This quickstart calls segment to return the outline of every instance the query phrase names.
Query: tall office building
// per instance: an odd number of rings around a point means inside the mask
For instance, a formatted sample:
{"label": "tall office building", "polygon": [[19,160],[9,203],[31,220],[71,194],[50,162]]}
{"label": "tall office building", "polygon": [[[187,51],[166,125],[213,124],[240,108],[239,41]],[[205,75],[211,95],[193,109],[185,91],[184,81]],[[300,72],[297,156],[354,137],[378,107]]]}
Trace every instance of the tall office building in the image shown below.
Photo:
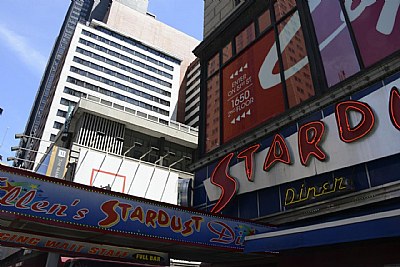
{"label": "tall office building", "polygon": [[75,106],[82,96],[97,100],[106,105],[121,109],[129,109],[165,124],[176,119],[176,107],[179,88],[185,69],[195,58],[191,51],[199,43],[195,39],[156,20],[154,16],[147,13],[148,1],[120,0],[83,0],[73,0],[70,7],[52,53],[32,109],[24,135],[32,137],[26,142],[21,144],[23,154],[19,155],[32,168],[34,162],[39,160],[40,154],[45,152],[49,144],[55,137],[64,123],[69,109]]}
{"label": "tall office building", "polygon": [[189,126],[198,128],[199,122],[200,95],[200,62],[197,57],[188,67],[185,74],[184,79],[181,85],[178,101],[178,106],[177,121],[185,124]]}

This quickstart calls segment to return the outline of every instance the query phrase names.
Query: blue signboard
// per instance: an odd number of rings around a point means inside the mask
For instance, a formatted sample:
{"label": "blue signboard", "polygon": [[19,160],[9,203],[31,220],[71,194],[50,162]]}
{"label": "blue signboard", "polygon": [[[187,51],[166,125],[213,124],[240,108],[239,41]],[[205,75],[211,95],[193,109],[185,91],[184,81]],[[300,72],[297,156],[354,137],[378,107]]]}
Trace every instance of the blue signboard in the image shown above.
{"label": "blue signboard", "polygon": [[186,209],[180,207],[129,196],[82,185],[63,181],[5,166],[0,166],[0,212],[12,216],[18,216],[30,221],[53,221],[65,227],[81,228],[90,231],[103,231],[108,233],[125,234],[138,238],[142,237],[170,242],[217,247],[226,249],[243,250],[244,237],[269,231],[270,227],[249,222],[226,218]]}

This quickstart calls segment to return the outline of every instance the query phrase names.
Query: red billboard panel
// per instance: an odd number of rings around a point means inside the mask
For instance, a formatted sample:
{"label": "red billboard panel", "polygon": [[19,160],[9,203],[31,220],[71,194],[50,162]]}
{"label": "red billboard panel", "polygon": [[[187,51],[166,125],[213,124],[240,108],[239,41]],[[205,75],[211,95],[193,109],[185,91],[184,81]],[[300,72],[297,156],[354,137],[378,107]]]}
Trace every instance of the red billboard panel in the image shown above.
{"label": "red billboard panel", "polygon": [[223,141],[226,142],[257,126],[266,121],[281,113],[285,110],[284,98],[279,70],[277,50],[275,43],[274,32],[272,31],[263,37],[223,69],[223,87],[222,91],[223,103]]}
{"label": "red billboard panel", "polygon": [[377,1],[363,1],[356,3],[352,3],[349,1],[345,1],[345,6],[354,31],[364,64],[367,67],[379,61],[385,57],[400,49],[400,1],[396,0],[379,0]]}

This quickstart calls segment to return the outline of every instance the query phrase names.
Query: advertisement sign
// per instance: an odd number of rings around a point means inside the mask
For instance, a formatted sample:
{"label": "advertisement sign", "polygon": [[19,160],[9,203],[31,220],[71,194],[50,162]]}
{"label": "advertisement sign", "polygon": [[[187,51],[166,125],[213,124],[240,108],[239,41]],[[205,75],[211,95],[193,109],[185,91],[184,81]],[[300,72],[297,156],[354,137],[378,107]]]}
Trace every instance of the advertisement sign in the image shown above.
{"label": "advertisement sign", "polygon": [[141,263],[155,265],[169,265],[169,257],[167,253],[141,250],[129,248],[84,242],[55,238],[41,235],[41,236],[32,234],[0,229],[0,242],[2,245],[23,247],[48,251],[84,256],[94,256],[97,258],[103,258],[121,261],[127,261],[135,263]]}
{"label": "advertisement sign", "polygon": [[140,197],[144,197],[153,200],[160,201],[172,204],[177,204],[178,196],[178,185],[179,173],[172,170],[137,160],[124,158],[117,156],[85,148],[81,148],[75,175],[74,182],[101,188],[109,188],[113,191]]}
{"label": "advertisement sign", "polygon": [[[345,99],[323,110],[317,112],[274,135],[270,136],[258,143],[241,151],[232,152],[220,160],[212,172],[210,178],[203,181],[210,201],[218,200],[212,211],[219,212],[230,202],[234,195],[246,193],[311,177],[397,154],[400,152],[400,99],[400,77],[398,73],[396,79],[382,86],[382,82],[355,94],[350,99]],[[323,192],[315,192],[306,190],[306,185],[286,190],[286,204],[293,204],[297,202],[307,202],[309,192],[310,198],[325,195],[335,195],[341,192],[351,190],[351,187],[344,186],[344,181],[338,180],[331,181],[327,180],[319,186]],[[235,154],[239,162],[234,165],[235,160]],[[324,188],[324,184],[332,189]]]}
{"label": "advertisement sign", "polygon": [[364,63],[367,67],[379,61],[385,57],[399,50],[400,46],[400,1],[396,0],[393,1],[383,0],[362,1],[355,5],[352,1],[346,0],[345,3],[346,10],[348,14]]}
{"label": "advertisement sign", "polygon": [[29,221],[52,223],[67,228],[73,227],[93,232],[103,232],[108,234],[129,236],[134,239],[151,239],[168,243],[183,243],[189,245],[202,246],[225,249],[242,250],[245,236],[270,231],[269,227],[245,221],[225,218],[161,203],[103,190],[98,191],[92,187],[50,178],[10,167],[0,166],[0,212],[6,216],[10,216]]}
{"label": "advertisement sign", "polygon": [[68,149],[56,146],[53,146],[50,158],[49,165],[47,169],[46,175],[49,176],[62,179],[66,170],[66,168],[68,161],[69,155],[69,151]]}
{"label": "advertisement sign", "polygon": [[[223,99],[223,142],[226,142],[233,138],[266,121],[283,112],[285,108],[284,99],[281,82],[279,76],[278,57],[275,42],[274,33],[272,32],[263,37],[241,55],[223,69],[223,81],[222,85],[223,89],[222,95]],[[266,76],[263,70],[266,65],[271,65],[272,74],[278,74],[270,76],[278,81],[268,81],[268,83],[274,86],[265,86],[261,84],[267,77],[259,77],[259,75]]]}
{"label": "advertisement sign", "polygon": [[[395,52],[399,50],[400,44],[400,22],[400,2],[396,0],[392,1],[378,0],[358,1],[344,0],[344,5],[365,67],[368,67]],[[316,33],[327,80],[329,86],[334,85],[360,71],[360,68],[350,36],[349,28],[347,24],[339,1],[332,1],[310,0],[309,5]]]}

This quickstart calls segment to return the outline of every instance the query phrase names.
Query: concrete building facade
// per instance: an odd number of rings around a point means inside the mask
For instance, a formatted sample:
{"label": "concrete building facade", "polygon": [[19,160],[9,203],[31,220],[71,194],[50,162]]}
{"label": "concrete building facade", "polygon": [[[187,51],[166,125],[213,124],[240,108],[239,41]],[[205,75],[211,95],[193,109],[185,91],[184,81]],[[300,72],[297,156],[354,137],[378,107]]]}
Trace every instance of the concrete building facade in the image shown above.
{"label": "concrete building facade", "polygon": [[[35,101],[33,109],[41,105],[41,116],[36,116],[32,113],[31,118],[35,117],[35,130],[33,136],[29,121],[25,135],[35,137],[21,146],[40,154],[45,152],[50,143],[37,141],[38,139],[52,141],[64,123],[69,109],[76,105],[81,97],[86,97],[96,100],[100,100],[107,105],[121,109],[126,109],[165,124],[176,119],[176,113],[179,87],[186,67],[195,58],[191,51],[198,43],[197,40],[158,21],[153,16],[147,15],[147,1],[85,1],[83,3],[95,5],[82,22],[73,25],[74,31],[69,40],[65,40],[65,49],[58,54],[59,62],[51,82],[51,90],[46,91],[47,97],[39,101]],[[36,153],[28,153],[19,156],[27,159],[27,162],[37,161]],[[72,6],[77,4],[72,2]]]}

